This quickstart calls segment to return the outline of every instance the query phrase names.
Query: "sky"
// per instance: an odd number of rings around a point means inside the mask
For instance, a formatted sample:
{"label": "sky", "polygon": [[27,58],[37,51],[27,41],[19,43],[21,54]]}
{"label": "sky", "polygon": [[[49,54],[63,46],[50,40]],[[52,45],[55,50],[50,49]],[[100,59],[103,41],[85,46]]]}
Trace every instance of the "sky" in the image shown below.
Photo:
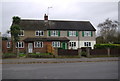
{"label": "sky", "polygon": [[[118,20],[118,4],[119,0],[19,0],[2,0],[0,3],[0,12],[1,10],[0,17],[0,21],[3,21],[1,22],[0,23],[0,32],[5,33],[6,33],[7,30],[9,30],[12,23],[12,17],[14,16],[18,16],[22,19],[30,19],[43,20],[44,18],[44,14],[47,13],[48,13],[49,17],[49,20],[61,20],[78,21],[90,21],[95,28],[97,29],[97,25],[100,23],[104,22],[107,18],[114,20]],[[47,7],[53,7],[51,8],[47,9],[49,8]]]}

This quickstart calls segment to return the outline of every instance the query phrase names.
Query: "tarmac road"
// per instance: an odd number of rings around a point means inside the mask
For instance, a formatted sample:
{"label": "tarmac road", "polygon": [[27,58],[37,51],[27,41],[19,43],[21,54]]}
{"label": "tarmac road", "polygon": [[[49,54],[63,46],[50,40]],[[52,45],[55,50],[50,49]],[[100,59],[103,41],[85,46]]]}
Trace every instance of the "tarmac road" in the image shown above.
{"label": "tarmac road", "polygon": [[36,64],[3,64],[3,69],[2,78],[5,79],[118,79],[118,61],[109,61],[111,62],[107,61],[109,62],[88,62],[72,63],[60,63],[44,64],[40,63]]}

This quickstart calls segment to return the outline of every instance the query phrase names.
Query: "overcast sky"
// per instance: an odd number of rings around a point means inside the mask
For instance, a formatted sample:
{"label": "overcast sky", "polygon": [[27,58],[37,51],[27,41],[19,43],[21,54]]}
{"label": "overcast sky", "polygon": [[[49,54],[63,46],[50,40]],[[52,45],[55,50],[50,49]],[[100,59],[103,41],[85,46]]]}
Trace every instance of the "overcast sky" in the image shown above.
{"label": "overcast sky", "polygon": [[43,17],[46,12],[47,14],[48,8],[48,7],[52,7],[53,8],[49,8],[49,20],[65,20],[86,21],[90,21],[96,29],[98,24],[105,21],[105,19],[109,18],[113,20],[118,20],[118,1],[120,0],[105,0],[101,1],[97,0],[88,0],[90,1],[84,0],[50,0],[25,0],[21,0],[21,2],[19,2],[15,0],[10,1],[6,0],[5,1],[3,0],[0,4],[0,11],[3,13],[0,13],[0,21],[3,21],[1,22],[0,23],[0,32],[5,33],[8,29],[9,31],[10,26],[12,22],[12,17],[14,16],[18,16],[22,18],[20,19],[32,19],[43,20]]}

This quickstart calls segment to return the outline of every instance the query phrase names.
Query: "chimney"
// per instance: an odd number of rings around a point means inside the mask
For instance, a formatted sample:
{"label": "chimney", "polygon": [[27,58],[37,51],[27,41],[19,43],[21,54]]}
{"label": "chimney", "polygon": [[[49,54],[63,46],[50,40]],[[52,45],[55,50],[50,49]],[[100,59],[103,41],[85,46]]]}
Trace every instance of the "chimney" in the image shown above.
{"label": "chimney", "polygon": [[44,20],[48,20],[48,15],[45,14],[44,16]]}

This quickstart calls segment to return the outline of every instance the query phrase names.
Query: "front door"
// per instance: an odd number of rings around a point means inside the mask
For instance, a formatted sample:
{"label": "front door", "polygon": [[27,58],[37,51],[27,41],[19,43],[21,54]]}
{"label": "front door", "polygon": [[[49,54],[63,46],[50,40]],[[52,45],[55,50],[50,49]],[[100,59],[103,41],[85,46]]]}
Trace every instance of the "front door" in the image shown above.
{"label": "front door", "polygon": [[28,53],[33,53],[33,43],[28,43]]}
{"label": "front door", "polygon": [[65,49],[67,49],[67,45],[64,41],[62,44],[62,48]]}

